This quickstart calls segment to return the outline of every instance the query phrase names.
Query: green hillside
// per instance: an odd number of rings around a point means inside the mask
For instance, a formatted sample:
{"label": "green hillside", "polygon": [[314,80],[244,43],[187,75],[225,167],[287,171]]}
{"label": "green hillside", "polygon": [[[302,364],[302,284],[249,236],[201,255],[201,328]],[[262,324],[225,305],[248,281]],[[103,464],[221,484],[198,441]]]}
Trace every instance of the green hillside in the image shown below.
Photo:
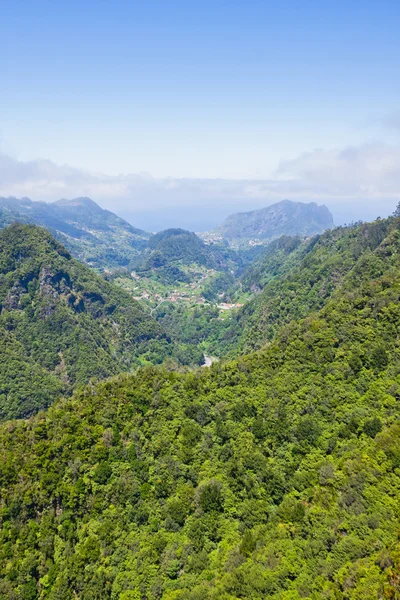
{"label": "green hillside", "polygon": [[[190,311],[195,306],[216,301],[219,292],[224,291],[244,269],[246,259],[242,259],[241,255],[224,244],[206,244],[194,233],[180,229],[169,229],[158,233],[151,237],[146,248],[133,262],[130,269],[121,269],[107,276],[124,289],[128,291],[156,314],[159,306],[169,304],[169,309],[184,307]],[[187,338],[183,335],[181,341]]]}
{"label": "green hillside", "polygon": [[0,198],[0,229],[16,222],[29,223],[45,227],[57,239],[72,253],[74,257],[100,270],[128,266],[141,251],[146,247],[150,234],[133,227],[127,222],[113,213],[103,209],[89,198],[78,198],[71,200],[60,200],[52,203],[34,202],[26,198],[21,199],[11,198]]}
{"label": "green hillside", "polygon": [[[304,257],[304,278],[295,280],[299,290],[296,303],[287,308],[307,315],[280,328],[269,347],[240,359],[183,375],[152,367],[83,389],[28,421],[4,423],[0,428],[0,598],[160,600],[269,600],[397,598],[399,593],[400,467],[400,361],[398,340],[400,329],[400,220],[394,218],[357,228],[332,232],[331,238],[320,238]],[[323,308],[310,292],[312,282]],[[338,276],[344,284],[335,286]],[[286,293],[290,280],[281,289]]]}
{"label": "green hillside", "polygon": [[51,404],[62,391],[68,392],[79,385],[86,384],[91,377],[102,378],[129,370],[143,362],[160,362],[174,351],[162,328],[126,293],[104,280],[90,269],[72,258],[68,251],[45,230],[36,226],[16,224],[0,232],[0,361],[3,367],[0,371],[0,418],[26,416]]}
{"label": "green hillside", "polygon": [[137,272],[143,276],[150,272],[162,281],[172,284],[176,281],[191,281],[193,278],[187,268],[194,265],[208,269],[212,269],[216,271],[226,271],[230,269],[237,269],[242,266],[242,261],[236,252],[224,245],[210,244],[205,244],[195,233],[176,228],[178,229],[168,229],[158,233],[151,237],[148,243],[147,251],[142,254],[135,264]]}
{"label": "green hillside", "polygon": [[[212,351],[222,355],[229,353],[234,355],[260,348],[273,338],[280,326],[294,319],[304,318],[312,311],[319,310],[334,293],[340,294],[344,290],[350,290],[370,265],[379,265],[379,258],[392,238],[397,235],[398,225],[394,218],[356,225],[350,227],[340,227],[300,243],[298,239],[282,238],[269,247],[264,255],[250,267],[243,277],[242,287],[248,291],[262,290],[230,319],[218,324],[210,334],[209,338],[212,342]],[[382,266],[377,267],[377,275],[381,273]]]}
{"label": "green hillside", "polygon": [[246,292],[257,292],[262,291],[266,284],[292,266],[298,257],[308,245],[308,243],[302,244],[303,239],[297,236],[292,237],[284,235],[269,243],[262,252],[248,267],[240,279],[239,283],[242,290]]}
{"label": "green hillside", "polygon": [[224,315],[214,306],[196,307],[190,311],[178,306],[163,305],[153,314],[173,339],[200,344],[205,353],[220,357],[233,357],[262,347],[273,339],[280,326],[293,320],[307,316],[310,311],[320,309],[333,294],[344,286],[353,286],[351,274],[363,270],[365,261],[369,260],[371,253],[380,252],[380,246],[396,227],[396,222],[392,219],[344,227],[339,227],[307,240],[296,237],[283,236],[267,245],[261,254],[247,268],[241,276],[221,281],[224,285],[213,290],[214,279],[205,287],[204,296],[208,288],[213,292],[209,297],[215,301],[220,291],[229,302],[245,303],[243,308],[230,311]]}

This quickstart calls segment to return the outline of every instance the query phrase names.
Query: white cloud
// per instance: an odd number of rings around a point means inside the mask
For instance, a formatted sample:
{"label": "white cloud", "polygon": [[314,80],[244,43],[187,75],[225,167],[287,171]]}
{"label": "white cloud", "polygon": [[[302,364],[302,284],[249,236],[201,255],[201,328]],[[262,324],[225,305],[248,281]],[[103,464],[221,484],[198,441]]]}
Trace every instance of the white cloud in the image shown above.
{"label": "white cloud", "polygon": [[89,196],[105,207],[123,214],[130,214],[180,208],[187,210],[218,210],[219,214],[259,207],[285,198],[326,203],[335,213],[353,218],[370,218],[390,212],[400,198],[400,146],[376,142],[354,147],[330,150],[316,149],[291,160],[282,161],[273,175],[268,180],[178,179],[174,178],[156,179],[146,174],[131,174],[112,176],[93,173],[64,165],[58,165],[48,160],[20,161],[5,155],[0,155],[0,195],[27,196],[33,199],[50,201],[63,197]]}
{"label": "white cloud", "polygon": [[308,190],[313,196],[335,198],[354,199],[397,198],[400,193],[400,146],[376,142],[356,147],[350,147],[339,150],[326,150],[318,149],[302,155],[295,159],[281,162],[275,176],[283,182],[291,181],[298,190]]}

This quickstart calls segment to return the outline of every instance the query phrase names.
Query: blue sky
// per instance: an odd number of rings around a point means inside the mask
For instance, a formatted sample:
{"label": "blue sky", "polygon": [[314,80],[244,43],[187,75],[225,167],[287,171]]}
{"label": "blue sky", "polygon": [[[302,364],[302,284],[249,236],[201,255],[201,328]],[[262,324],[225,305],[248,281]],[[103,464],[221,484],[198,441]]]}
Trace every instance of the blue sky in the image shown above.
{"label": "blue sky", "polygon": [[271,179],[281,163],[321,149],[325,152],[379,142],[398,149],[400,129],[400,2],[396,1],[266,1],[199,1],[63,2],[2,0],[0,26],[0,152],[22,161],[44,158],[93,172],[111,175],[146,172],[157,178],[182,178]]}

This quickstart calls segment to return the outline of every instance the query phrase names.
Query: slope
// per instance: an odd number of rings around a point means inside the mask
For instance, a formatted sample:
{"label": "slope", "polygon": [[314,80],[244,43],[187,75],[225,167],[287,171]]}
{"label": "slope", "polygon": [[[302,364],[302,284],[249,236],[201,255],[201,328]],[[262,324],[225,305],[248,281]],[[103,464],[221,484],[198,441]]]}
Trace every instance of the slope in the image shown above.
{"label": "slope", "polygon": [[188,307],[204,303],[209,299],[214,299],[220,289],[224,289],[234,281],[234,277],[243,270],[243,262],[238,253],[223,244],[206,244],[194,233],[180,229],[168,229],[154,235],[149,241],[147,249],[134,261],[133,265],[134,270],[120,270],[111,275],[116,284],[131,292],[136,298],[140,299],[155,312],[160,304],[169,303],[173,306],[177,302]]}
{"label": "slope", "polygon": [[0,376],[0,418],[26,416],[50,404],[61,390],[68,391],[87,382],[90,377],[103,378],[116,373],[129,370],[144,360],[159,362],[174,350],[162,329],[129,295],[105,281],[86,266],[73,259],[67,250],[54,240],[47,231],[36,226],[15,224],[0,233],[0,356],[3,367]]}
{"label": "slope", "polygon": [[149,240],[147,250],[137,262],[137,269],[140,273],[151,270],[155,270],[165,274],[170,270],[180,271],[186,280],[190,280],[187,269],[181,269],[194,265],[219,271],[226,271],[230,269],[236,269],[243,264],[236,252],[223,245],[205,244],[195,233],[180,229],[169,229],[156,234]]}
{"label": "slope", "polygon": [[4,227],[14,222],[30,223],[42,226],[49,230],[75,257],[91,266],[101,269],[108,269],[128,265],[147,244],[150,234],[133,227],[127,222],[113,213],[103,209],[89,198],[78,198],[71,200],[60,200],[54,203],[34,202],[28,199],[0,198],[0,227]]}
{"label": "slope", "polygon": [[400,247],[399,220],[390,219],[385,225],[387,235],[351,274],[351,284],[328,300],[321,310],[283,328],[270,347],[225,365],[217,364],[210,369],[184,375],[150,368],[81,391],[27,422],[5,424],[0,428],[1,490],[0,597],[60,600],[97,598],[163,600],[299,600],[303,598],[393,598],[398,594],[399,551],[400,423],[400,362],[398,340],[400,329]]}
{"label": "slope", "polygon": [[247,290],[262,290],[230,319],[219,324],[214,332],[210,332],[211,351],[220,355],[229,353],[235,355],[261,347],[271,340],[280,326],[294,319],[304,318],[310,311],[320,309],[334,292],[342,288],[349,289],[352,284],[351,271],[362,270],[392,230],[397,228],[396,222],[393,218],[362,224],[357,224],[351,227],[339,227],[299,244],[297,239],[290,240],[286,238],[276,241],[266,252],[244,275],[242,285]]}
{"label": "slope", "polygon": [[264,208],[244,213],[240,213],[229,216],[216,232],[232,244],[237,245],[251,241],[268,241],[284,235],[305,237],[319,233],[333,227],[333,217],[325,205],[320,206],[315,203],[304,203],[285,200]]}

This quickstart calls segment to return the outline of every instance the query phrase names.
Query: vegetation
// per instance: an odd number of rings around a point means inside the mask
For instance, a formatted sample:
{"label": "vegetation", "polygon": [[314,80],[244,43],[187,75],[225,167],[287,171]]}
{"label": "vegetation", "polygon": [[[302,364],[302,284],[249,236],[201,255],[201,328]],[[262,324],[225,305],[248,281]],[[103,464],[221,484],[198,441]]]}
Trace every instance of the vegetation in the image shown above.
{"label": "vegetation", "polygon": [[154,235],[149,241],[147,250],[136,262],[136,271],[143,276],[149,273],[154,277],[172,283],[179,281],[187,282],[192,280],[181,267],[194,265],[220,271],[236,270],[242,266],[242,262],[238,254],[227,246],[218,244],[206,244],[194,233],[181,229],[168,229]]}
{"label": "vegetation", "polygon": [[[400,220],[394,218],[320,237],[304,256],[304,281],[298,283],[307,316],[282,326],[268,347],[234,361],[184,374],[153,366],[81,389],[28,421],[9,422],[0,426],[0,599],[108,599],[185,600],[264,600],[397,598],[399,594],[400,378],[399,334],[400,330]],[[320,308],[309,290],[311,274],[319,291],[332,284]],[[350,268],[340,268],[340,288],[327,273],[327,261],[333,270],[347,258]],[[277,289],[285,291],[289,281],[284,278]]]}
{"label": "vegetation", "polygon": [[78,385],[86,384],[90,378],[104,378],[149,362],[157,363],[174,353],[174,348],[158,323],[128,294],[104,280],[87,267],[78,262],[45,230],[34,226],[16,224],[0,232],[0,360],[3,367],[0,372],[0,419],[25,416],[51,404],[62,391],[69,392]]}
{"label": "vegetation", "polygon": [[220,315],[220,310],[214,305],[196,305],[189,307],[183,303],[179,304],[175,303],[162,303],[153,313],[154,316],[171,338],[180,343],[192,344],[202,348],[206,353],[213,338],[217,345],[220,326],[221,328]]}
{"label": "vegetation", "polygon": [[[133,264],[134,270],[120,269],[107,277],[147,305],[156,315],[158,307],[168,302],[172,304],[169,309],[171,316],[175,311],[174,303],[183,304],[190,314],[199,305],[218,302],[219,298],[235,283],[235,277],[244,270],[245,262],[239,254],[224,245],[216,244],[205,244],[196,234],[180,229],[168,229],[153,236],[149,241],[147,250],[143,252]],[[182,307],[179,306],[178,311],[180,316]],[[183,335],[182,340],[188,336]],[[193,339],[193,343],[198,343]]]}
{"label": "vegetation", "polygon": [[[344,289],[351,289],[355,273],[362,275],[370,255],[381,251],[380,246],[397,226],[394,218],[346,227],[339,227],[307,240],[283,236],[267,245],[259,257],[254,260],[239,278],[224,272],[209,275],[192,291],[202,295],[211,305],[194,305],[195,295],[186,292],[190,289],[189,284],[175,285],[182,293],[182,302],[168,305],[165,301],[155,301],[153,314],[173,339],[188,344],[200,344],[204,353],[220,357],[233,357],[262,347],[273,340],[281,326],[293,320],[306,317],[312,311],[322,308],[330,297]],[[223,301],[244,303],[243,308],[226,312],[217,309],[217,303]],[[140,289],[140,284],[146,280],[140,280],[134,284]],[[167,293],[162,298],[169,299]]]}
{"label": "vegetation", "polygon": [[72,200],[61,200],[53,203],[33,202],[28,199],[0,198],[0,229],[15,222],[36,224],[44,227],[70,251],[74,257],[100,270],[111,269],[129,265],[140,252],[146,247],[150,234],[135,228],[121,218],[109,211],[104,210],[89,198],[79,198]]}
{"label": "vegetation", "polygon": [[392,237],[396,235],[398,224],[394,218],[374,222],[345,227],[340,227],[300,243],[298,239],[282,238],[266,249],[266,253],[244,275],[241,289],[257,291],[262,290],[240,310],[235,312],[230,319],[220,324],[215,338],[214,333],[210,351],[220,356],[228,354],[233,356],[259,348],[272,340],[282,325],[296,319],[304,318],[312,311],[320,309],[333,294],[340,294],[351,289],[355,282],[370,274],[368,267],[370,262],[376,262],[377,275],[386,269],[386,263],[379,263],[378,258]]}
{"label": "vegetation", "polygon": [[249,241],[269,241],[284,235],[305,237],[317,234],[333,227],[333,217],[326,206],[319,206],[315,203],[304,203],[285,200],[261,209],[249,212],[235,214],[228,217],[216,233],[234,245],[248,244]]}
{"label": "vegetation", "polygon": [[[266,245],[263,251],[246,270],[240,280],[240,285],[241,289],[247,292],[258,292],[263,290],[267,283],[290,268],[294,263],[304,247],[300,248],[303,239],[298,236],[291,237],[284,235]],[[305,243],[304,248],[309,244]],[[295,251],[300,249],[300,253]]]}

